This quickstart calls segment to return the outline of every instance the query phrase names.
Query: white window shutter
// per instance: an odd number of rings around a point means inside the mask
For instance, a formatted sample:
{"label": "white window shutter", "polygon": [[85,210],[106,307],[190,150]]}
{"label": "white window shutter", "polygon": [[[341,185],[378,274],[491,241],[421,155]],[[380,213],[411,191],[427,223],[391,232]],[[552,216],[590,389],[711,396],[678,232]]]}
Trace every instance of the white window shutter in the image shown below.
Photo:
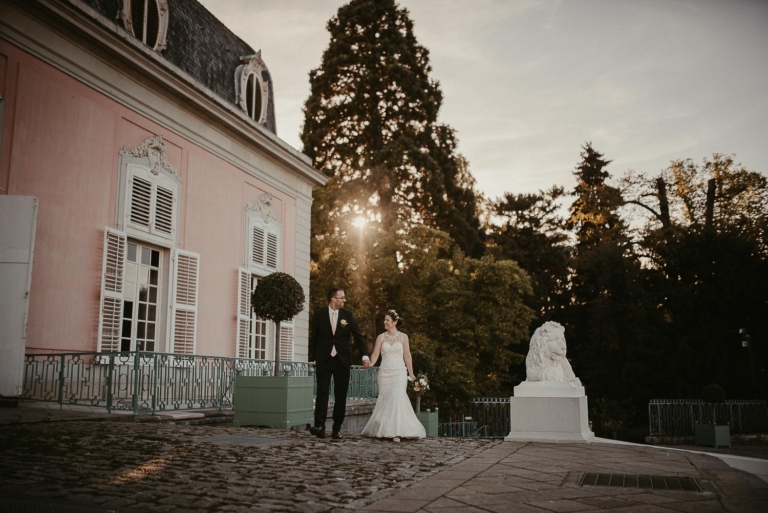
{"label": "white window shutter", "polygon": [[120,341],[124,294],[124,274],[127,237],[125,233],[106,227],[105,232],[103,257],[102,280],[97,351],[110,352],[120,351]]}
{"label": "white window shutter", "polygon": [[269,232],[267,235],[266,260],[266,266],[270,269],[277,270],[278,266],[278,237],[276,233]]}
{"label": "white window shutter", "polygon": [[152,194],[153,186],[152,181],[144,169],[137,166],[131,166],[130,168],[127,192],[128,196],[127,207],[127,221],[131,224],[145,229],[149,231],[151,225],[152,209]]}
{"label": "white window shutter", "polygon": [[173,188],[158,184],[156,188],[156,196],[154,216],[154,232],[159,235],[174,238],[175,234],[175,210],[176,196]]}
{"label": "white window shutter", "polygon": [[172,352],[184,354],[194,354],[196,349],[196,322],[198,307],[198,295],[200,255],[195,253],[174,248],[172,256],[172,277],[170,329],[170,338],[172,346]]}
{"label": "white window shutter", "polygon": [[280,359],[282,362],[293,361],[294,345],[294,326],[293,321],[280,322]]}
{"label": "white window shutter", "polygon": [[238,291],[237,330],[237,356],[241,358],[248,358],[249,334],[251,311],[251,274],[247,269],[239,268]]}
{"label": "white window shutter", "polygon": [[265,263],[265,242],[266,234],[264,229],[254,220],[251,222],[250,237],[250,262],[252,266],[263,267]]}
{"label": "white window shutter", "polygon": [[131,164],[128,168],[128,181],[126,192],[125,226],[165,239],[176,240],[177,205],[179,188],[177,183],[162,174],[154,175],[147,167]]}

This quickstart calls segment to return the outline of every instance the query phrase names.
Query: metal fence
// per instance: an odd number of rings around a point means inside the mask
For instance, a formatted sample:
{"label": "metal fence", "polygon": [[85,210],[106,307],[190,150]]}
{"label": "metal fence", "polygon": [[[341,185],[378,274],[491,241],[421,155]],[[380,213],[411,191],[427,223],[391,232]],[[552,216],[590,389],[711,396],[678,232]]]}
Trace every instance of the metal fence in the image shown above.
{"label": "metal fence", "polygon": [[[365,370],[362,366],[355,365],[351,365],[350,380],[347,396],[347,401],[371,401],[378,397],[378,377],[379,367],[373,367]],[[334,391],[334,380],[332,377],[330,387],[329,402],[335,402]],[[317,382],[315,379],[315,394],[316,396]]]}
{"label": "metal fence", "polygon": [[768,405],[766,401],[752,400],[729,400],[724,403],[710,404],[700,400],[678,399],[652,399],[649,404],[649,415],[650,435],[694,435],[694,424],[712,423],[715,418],[718,424],[729,424],[731,433],[741,434],[760,433],[768,433]]}
{"label": "metal fence", "polygon": [[503,397],[483,397],[481,398],[474,398],[466,413],[459,419],[438,425],[438,436],[445,437],[480,438],[503,438],[510,434],[510,399]]}
{"label": "metal fence", "polygon": [[[104,408],[108,411],[121,410],[154,414],[159,411],[204,409],[208,408],[233,409],[234,384],[237,375],[256,376],[270,376],[274,374],[274,361],[212,356],[143,352],[105,353],[89,352],[87,353],[26,354],[24,364],[24,381],[22,395],[25,399]],[[374,399],[378,394],[376,372],[353,367],[349,395],[349,399]],[[285,361],[280,363],[281,373],[296,376],[314,375],[314,363]]]}

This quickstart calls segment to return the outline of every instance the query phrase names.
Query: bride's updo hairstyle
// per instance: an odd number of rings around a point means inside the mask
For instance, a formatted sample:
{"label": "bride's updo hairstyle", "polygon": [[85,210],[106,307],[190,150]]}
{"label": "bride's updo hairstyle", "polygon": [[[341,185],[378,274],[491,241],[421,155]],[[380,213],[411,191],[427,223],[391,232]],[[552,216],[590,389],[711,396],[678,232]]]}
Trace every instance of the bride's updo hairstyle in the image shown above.
{"label": "bride's updo hairstyle", "polygon": [[396,326],[396,327],[400,328],[404,325],[404,321],[394,309],[391,309],[387,311],[386,315],[387,315],[395,322]]}

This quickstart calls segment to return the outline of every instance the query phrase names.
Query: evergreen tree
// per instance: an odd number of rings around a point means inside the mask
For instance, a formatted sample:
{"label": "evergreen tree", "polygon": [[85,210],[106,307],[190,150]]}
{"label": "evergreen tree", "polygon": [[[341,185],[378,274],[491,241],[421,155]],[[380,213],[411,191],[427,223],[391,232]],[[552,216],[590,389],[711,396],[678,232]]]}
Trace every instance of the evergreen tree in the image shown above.
{"label": "evergreen tree", "polygon": [[332,40],[324,54],[321,66],[310,73],[311,95],[306,103],[302,138],[305,153],[312,158],[314,166],[332,178],[329,184],[315,195],[312,226],[314,235],[334,233],[345,217],[361,216],[381,223],[382,230],[388,231],[398,219],[408,224],[421,223],[447,232],[463,251],[471,255],[481,255],[483,247],[473,183],[466,169],[466,163],[456,152],[456,139],[452,128],[436,123],[443,96],[438,83],[430,78],[429,51],[417,42],[407,10],[397,6],[394,0],[354,0],[340,8],[337,15],[327,23]]}
{"label": "evergreen tree", "polygon": [[312,211],[311,280],[311,304],[322,304],[325,285],[336,284],[350,288],[348,306],[355,309],[371,345],[378,331],[377,320],[389,306],[396,305],[399,294],[395,280],[381,274],[398,268],[397,254],[389,236],[402,236],[402,230],[421,225],[449,233],[452,242],[470,256],[480,256],[484,251],[474,184],[465,160],[456,152],[456,135],[451,128],[436,122],[443,97],[437,82],[430,78],[429,51],[417,43],[408,11],[399,7],[393,0],[354,0],[341,7],[327,25],[331,39],[320,66],[310,73],[311,94],[305,105],[305,119],[302,135],[304,150],[315,167],[331,178],[325,188],[315,188]]}
{"label": "evergreen tree", "polygon": [[497,258],[514,260],[530,275],[534,293],[528,298],[528,304],[538,315],[532,328],[534,329],[547,320],[558,320],[564,308],[570,303],[569,268],[572,250],[565,226],[565,220],[560,213],[559,200],[565,196],[565,188],[554,186],[550,189],[533,194],[520,194],[506,193],[491,205],[491,216],[500,219],[502,224],[490,224],[488,240],[495,245],[490,249]]}
{"label": "evergreen tree", "polygon": [[604,168],[612,161],[603,159],[604,155],[593,149],[591,143],[586,143],[581,154],[582,159],[574,173],[578,182],[574,192],[576,199],[569,209],[571,214],[566,225],[576,233],[579,252],[609,239],[619,242],[624,236],[624,226],[619,217],[618,210],[622,203],[621,193],[617,188],[610,186],[606,182],[610,175]]}
{"label": "evergreen tree", "polygon": [[600,415],[600,425],[615,426],[621,423],[618,418],[607,418],[608,414],[631,418],[634,409],[641,413],[651,392],[648,385],[665,380],[664,362],[657,362],[658,356],[652,351],[659,338],[659,316],[647,292],[649,276],[644,272],[635,253],[625,224],[620,217],[619,210],[623,203],[620,191],[607,183],[610,177],[606,167],[610,162],[588,143],[583,148],[575,173],[577,183],[567,225],[575,231],[576,241],[571,280],[573,299],[566,316],[566,334],[576,373],[590,389],[592,397],[605,399]]}

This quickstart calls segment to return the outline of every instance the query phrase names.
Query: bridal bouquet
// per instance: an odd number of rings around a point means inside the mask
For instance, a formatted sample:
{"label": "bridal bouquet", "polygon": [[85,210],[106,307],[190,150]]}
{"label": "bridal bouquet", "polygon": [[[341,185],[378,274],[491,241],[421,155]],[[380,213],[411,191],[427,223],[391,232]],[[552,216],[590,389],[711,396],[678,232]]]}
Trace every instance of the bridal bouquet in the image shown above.
{"label": "bridal bouquet", "polygon": [[413,383],[413,387],[414,391],[420,394],[428,390],[429,390],[429,385],[427,377],[424,373],[420,373],[416,378]]}

